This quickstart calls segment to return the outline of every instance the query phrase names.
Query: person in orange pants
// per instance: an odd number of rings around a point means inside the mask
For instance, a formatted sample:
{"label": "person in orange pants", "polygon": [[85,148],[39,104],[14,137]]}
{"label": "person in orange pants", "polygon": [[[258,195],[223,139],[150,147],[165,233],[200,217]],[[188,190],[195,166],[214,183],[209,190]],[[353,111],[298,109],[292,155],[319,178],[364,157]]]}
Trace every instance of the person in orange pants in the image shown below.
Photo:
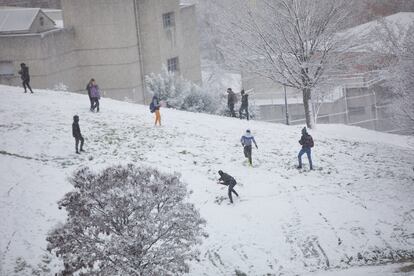
{"label": "person in orange pants", "polygon": [[153,108],[156,116],[155,119],[155,126],[157,125],[157,121],[160,127],[161,126],[161,122],[160,105],[161,107],[159,99],[157,95],[154,95],[152,99],[152,103],[151,105]]}

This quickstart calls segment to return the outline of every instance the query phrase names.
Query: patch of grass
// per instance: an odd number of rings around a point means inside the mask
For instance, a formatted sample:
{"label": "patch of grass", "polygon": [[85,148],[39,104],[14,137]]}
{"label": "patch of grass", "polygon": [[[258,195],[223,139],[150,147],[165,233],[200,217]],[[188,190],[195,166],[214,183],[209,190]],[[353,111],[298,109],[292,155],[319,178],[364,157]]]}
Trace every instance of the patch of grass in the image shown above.
{"label": "patch of grass", "polygon": [[414,262],[413,264],[407,265],[399,269],[400,272],[405,272],[405,273],[414,271]]}
{"label": "patch of grass", "polygon": [[247,274],[237,269],[235,271],[236,276],[247,276]]}

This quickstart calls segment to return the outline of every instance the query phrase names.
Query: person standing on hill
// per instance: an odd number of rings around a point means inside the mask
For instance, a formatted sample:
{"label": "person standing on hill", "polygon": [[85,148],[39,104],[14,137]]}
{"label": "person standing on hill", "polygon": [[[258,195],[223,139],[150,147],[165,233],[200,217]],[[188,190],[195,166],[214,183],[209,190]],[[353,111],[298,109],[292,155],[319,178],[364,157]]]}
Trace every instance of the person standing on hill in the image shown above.
{"label": "person standing on hill", "polygon": [[22,69],[17,72],[21,75],[22,83],[24,89],[24,93],[27,93],[27,89],[28,87],[32,94],[33,93],[32,89],[30,85],[30,81],[29,68],[25,63],[22,63],[20,64],[21,68]]}
{"label": "person standing on hill", "polygon": [[245,134],[241,137],[241,143],[244,148],[244,154],[247,159],[251,167],[252,165],[252,144],[254,143],[256,148],[258,149],[257,143],[256,142],[254,138],[255,137],[251,135],[251,131],[248,129],[247,129]]}
{"label": "person standing on hill", "polygon": [[221,170],[218,171],[218,172],[220,176],[218,183],[223,185],[228,186],[228,196],[230,200],[230,203],[233,204],[233,202],[232,193],[233,193],[238,197],[239,197],[238,193],[234,190],[234,187],[237,183],[235,179],[231,176],[229,174],[225,173]]}
{"label": "person standing on hill", "polygon": [[302,155],[306,153],[309,161],[310,170],[313,170],[313,166],[311,156],[311,149],[314,145],[314,142],[312,136],[307,133],[307,130],[305,126],[302,130],[302,135],[300,141],[299,139],[299,144],[302,145],[302,149],[300,151],[298,155],[298,160],[299,164],[297,168],[300,169],[302,168]]}
{"label": "person standing on hill", "polygon": [[157,95],[154,95],[151,102],[150,106],[151,112],[155,112],[155,126],[157,125],[157,121],[160,127],[161,125],[161,121],[160,108],[161,106],[160,101]]}
{"label": "person standing on hill", "polygon": [[88,83],[86,87],[86,91],[87,90],[90,101],[90,110],[93,111],[93,102],[91,94],[91,90],[92,84],[95,80],[92,78]]}
{"label": "person standing on hill", "polygon": [[241,91],[241,106],[239,110],[239,115],[240,119],[242,119],[243,113],[243,111],[245,111],[247,120],[249,120],[248,103],[248,96],[250,96],[246,93],[245,93],[244,89],[242,90]]}
{"label": "person standing on hill", "polygon": [[100,95],[101,97],[100,92],[99,86],[96,83],[94,79],[91,80],[90,89],[90,93],[92,101],[91,111],[94,111],[96,107],[97,111],[98,113],[100,109],[99,110],[100,104],[99,105]]}
{"label": "person standing on hill", "polygon": [[229,88],[227,89],[228,97],[228,106],[230,113],[232,117],[236,117],[236,115],[234,109],[235,104],[237,100],[236,95],[232,90],[233,89]]}
{"label": "person standing on hill", "polygon": [[79,143],[80,141],[80,151],[83,152],[84,138],[82,137],[79,125],[79,117],[80,116],[76,115],[73,117],[72,132],[73,136],[75,139],[75,149],[77,154],[81,154],[80,153],[78,150]]}

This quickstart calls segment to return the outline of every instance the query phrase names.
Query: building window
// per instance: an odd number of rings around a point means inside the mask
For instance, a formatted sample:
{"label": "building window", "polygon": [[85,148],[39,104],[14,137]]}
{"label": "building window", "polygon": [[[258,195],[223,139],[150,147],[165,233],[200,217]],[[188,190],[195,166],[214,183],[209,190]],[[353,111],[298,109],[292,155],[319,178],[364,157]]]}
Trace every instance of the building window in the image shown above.
{"label": "building window", "polygon": [[44,17],[40,17],[39,19],[41,27],[42,26],[44,26]]}
{"label": "building window", "polygon": [[175,23],[174,12],[171,12],[163,14],[163,25],[165,29],[167,29],[175,26]]}
{"label": "building window", "polygon": [[14,69],[13,62],[9,61],[0,61],[0,76],[13,76],[14,74]]}
{"label": "building window", "polygon": [[178,57],[173,57],[175,58],[168,59],[167,62],[167,67],[169,72],[174,72],[179,71],[179,62]]}

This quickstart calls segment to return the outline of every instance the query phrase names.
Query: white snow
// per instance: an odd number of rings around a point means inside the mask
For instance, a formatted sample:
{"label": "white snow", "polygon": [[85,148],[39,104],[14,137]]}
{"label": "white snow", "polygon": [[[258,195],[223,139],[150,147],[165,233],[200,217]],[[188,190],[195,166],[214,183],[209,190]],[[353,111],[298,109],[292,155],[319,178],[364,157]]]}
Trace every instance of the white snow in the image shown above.
{"label": "white snow", "polygon": [[[380,267],[348,267],[392,261],[392,257],[414,255],[414,138],[381,133],[343,125],[321,125],[311,133],[316,141],[313,153],[315,171],[308,171],[307,161],[304,157],[305,169],[299,172],[295,167],[301,126],[290,126],[161,109],[163,127],[153,127],[153,116],[145,106],[105,99],[101,99],[101,113],[90,113],[88,96],[63,92],[35,90],[35,94],[24,94],[19,87],[0,86],[0,275],[12,275],[16,258],[20,256],[35,266],[46,247],[45,237],[49,228],[65,219],[65,211],[58,210],[56,202],[71,188],[66,179],[77,167],[87,165],[97,170],[109,165],[130,162],[149,165],[167,172],[179,171],[192,192],[190,198],[207,222],[206,229],[209,235],[200,248],[200,259],[192,261],[190,275],[234,275],[236,270],[251,275],[380,275],[393,275],[399,265]],[[239,139],[247,128],[251,128],[260,148],[253,152],[254,168],[246,166]],[[226,187],[216,184],[219,169],[233,175],[239,183],[235,188],[240,195],[232,206],[228,204]],[[76,155],[71,131],[72,117],[76,114],[80,115],[80,126],[85,139],[86,154]]]}

